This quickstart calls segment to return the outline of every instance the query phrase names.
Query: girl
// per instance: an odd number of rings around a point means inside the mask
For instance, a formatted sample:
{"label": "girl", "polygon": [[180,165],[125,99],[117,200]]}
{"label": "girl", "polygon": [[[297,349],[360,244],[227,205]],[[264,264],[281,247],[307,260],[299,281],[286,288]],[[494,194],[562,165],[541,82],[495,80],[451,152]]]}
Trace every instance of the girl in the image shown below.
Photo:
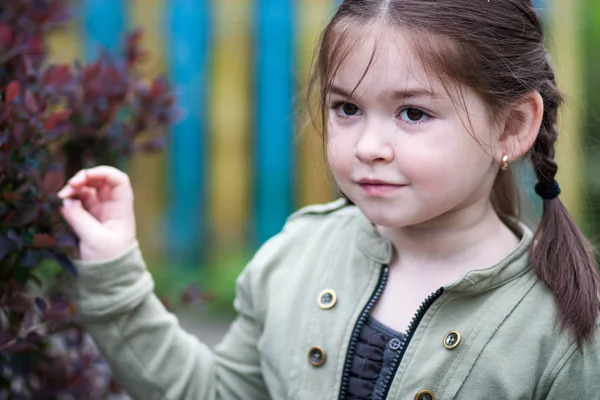
{"label": "girl", "polygon": [[[65,217],[81,238],[77,295],[87,328],[111,364],[116,378],[138,399],[569,399],[600,398],[600,344],[597,332],[599,281],[592,249],[560,203],[554,156],[557,112],[561,99],[544,45],[541,24],[529,0],[345,0],[323,33],[309,90],[318,97],[329,166],[345,198],[332,203],[304,208],[290,217],[280,233],[263,246],[242,273],[237,281],[237,319],[214,352],[181,328],[153,294],[153,283],[136,244],[131,187],[125,174],[107,166],[78,172],[61,192]],[[518,197],[510,164],[521,157],[531,161],[539,182],[534,189],[544,200],[543,216],[535,234],[520,221]]]}

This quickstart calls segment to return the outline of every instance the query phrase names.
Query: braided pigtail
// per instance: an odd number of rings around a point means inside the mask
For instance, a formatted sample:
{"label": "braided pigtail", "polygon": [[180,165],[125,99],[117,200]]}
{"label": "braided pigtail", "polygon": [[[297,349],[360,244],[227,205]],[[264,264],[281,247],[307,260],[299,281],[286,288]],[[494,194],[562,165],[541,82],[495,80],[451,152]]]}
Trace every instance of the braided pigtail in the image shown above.
{"label": "braided pigtail", "polygon": [[551,291],[558,306],[560,320],[563,327],[571,330],[575,335],[580,350],[584,341],[591,338],[594,333],[599,310],[599,277],[593,248],[576,224],[566,208],[558,197],[560,190],[555,180],[558,167],[554,157],[557,138],[557,115],[562,99],[556,85],[552,68],[549,64],[549,77],[539,90],[544,102],[544,113],[541,129],[531,151],[531,159],[538,182],[535,192],[543,198],[543,211],[542,218],[534,237],[534,243],[530,250],[530,266]]}

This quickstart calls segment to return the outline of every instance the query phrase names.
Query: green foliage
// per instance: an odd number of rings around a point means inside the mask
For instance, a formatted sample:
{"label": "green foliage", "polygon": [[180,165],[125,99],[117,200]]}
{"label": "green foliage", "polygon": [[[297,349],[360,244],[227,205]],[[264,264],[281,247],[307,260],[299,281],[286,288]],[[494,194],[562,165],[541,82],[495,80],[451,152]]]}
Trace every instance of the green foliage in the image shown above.
{"label": "green foliage", "polygon": [[198,292],[200,296],[196,299],[206,310],[207,314],[224,315],[234,313],[233,302],[235,297],[236,279],[252,256],[252,250],[244,248],[237,248],[217,253],[200,268],[192,269],[181,266],[163,263],[149,264],[149,269],[155,281],[155,292],[166,306],[172,310],[176,310],[183,306],[190,305],[189,301],[184,301],[184,294],[192,288],[199,288]]}
{"label": "green foliage", "polygon": [[584,119],[585,137],[582,145],[585,157],[585,172],[584,181],[587,191],[584,207],[585,215],[584,221],[586,232],[596,245],[600,245],[600,51],[600,2],[588,0],[583,3],[581,19],[582,21],[580,35],[583,41],[584,67],[583,75],[585,103],[585,115]]}

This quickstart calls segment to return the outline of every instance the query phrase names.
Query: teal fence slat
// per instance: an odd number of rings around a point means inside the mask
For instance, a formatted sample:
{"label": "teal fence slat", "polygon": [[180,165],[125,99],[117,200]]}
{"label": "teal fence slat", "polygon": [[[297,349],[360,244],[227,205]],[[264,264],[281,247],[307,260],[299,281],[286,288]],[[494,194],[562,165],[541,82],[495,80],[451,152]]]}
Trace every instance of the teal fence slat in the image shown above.
{"label": "teal fence slat", "polygon": [[294,161],[292,145],[293,131],[293,108],[292,104],[293,90],[293,51],[294,35],[293,0],[256,0],[255,13],[256,49],[255,47],[257,104],[256,117],[256,154],[254,188],[255,186],[255,225],[256,239],[260,244],[279,231],[292,209],[292,168]]}
{"label": "teal fence slat", "polygon": [[169,202],[167,216],[166,252],[173,264],[191,268],[197,268],[203,251],[202,247],[206,242],[206,175],[206,162],[205,139],[207,114],[206,110],[207,88],[208,49],[210,41],[210,13],[209,0],[180,0],[169,2],[168,20],[166,24],[168,37],[167,46],[170,79],[176,89],[178,106],[182,113],[181,120],[172,128],[171,143],[169,147],[169,163],[168,190]]}
{"label": "teal fence slat", "polygon": [[92,60],[97,56],[99,49],[104,48],[113,51],[117,50],[124,40],[123,33],[126,15],[125,1],[119,0],[85,0],[77,7],[81,7],[83,17],[84,33],[84,55],[87,60]]}

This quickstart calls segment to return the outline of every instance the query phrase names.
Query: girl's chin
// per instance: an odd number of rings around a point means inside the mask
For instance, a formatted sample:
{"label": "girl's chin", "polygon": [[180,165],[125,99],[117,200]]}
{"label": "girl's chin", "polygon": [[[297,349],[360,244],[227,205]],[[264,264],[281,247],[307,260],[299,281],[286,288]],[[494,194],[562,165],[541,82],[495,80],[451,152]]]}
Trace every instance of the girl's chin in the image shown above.
{"label": "girl's chin", "polygon": [[[393,207],[378,205],[362,204],[355,202],[355,203],[362,212],[365,217],[374,225],[386,228],[395,229],[410,227],[416,227],[430,222],[436,219],[435,217],[426,216],[413,213],[409,214],[406,213],[407,207],[400,208],[399,206]],[[398,212],[399,209],[403,211]]]}
{"label": "girl's chin", "polygon": [[379,226],[389,228],[400,228],[412,225],[419,222],[412,218],[408,218],[408,216],[404,216],[385,211],[380,208],[378,209],[371,209],[371,207],[364,207],[364,208],[357,204],[366,218],[373,224]]}

